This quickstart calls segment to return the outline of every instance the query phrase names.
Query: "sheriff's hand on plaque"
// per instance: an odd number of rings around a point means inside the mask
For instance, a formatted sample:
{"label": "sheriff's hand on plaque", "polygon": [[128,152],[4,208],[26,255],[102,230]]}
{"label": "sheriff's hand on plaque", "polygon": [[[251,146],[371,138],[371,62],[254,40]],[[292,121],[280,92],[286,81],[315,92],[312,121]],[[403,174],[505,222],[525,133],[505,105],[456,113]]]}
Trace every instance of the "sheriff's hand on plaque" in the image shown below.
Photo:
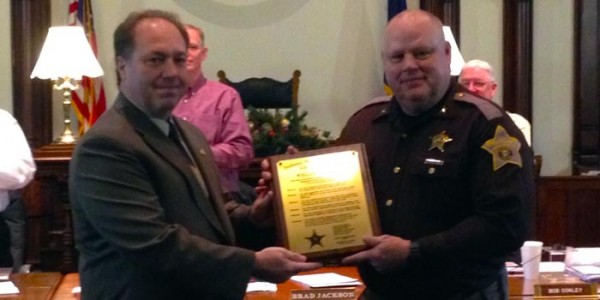
{"label": "sheriff's hand on plaque", "polygon": [[273,176],[272,187],[275,198],[274,202],[278,240],[281,245],[291,250],[305,255],[312,260],[322,260],[342,257],[366,249],[362,237],[372,235],[380,235],[380,229],[366,155],[363,143],[352,145],[305,151],[289,155],[280,155],[269,157]]}

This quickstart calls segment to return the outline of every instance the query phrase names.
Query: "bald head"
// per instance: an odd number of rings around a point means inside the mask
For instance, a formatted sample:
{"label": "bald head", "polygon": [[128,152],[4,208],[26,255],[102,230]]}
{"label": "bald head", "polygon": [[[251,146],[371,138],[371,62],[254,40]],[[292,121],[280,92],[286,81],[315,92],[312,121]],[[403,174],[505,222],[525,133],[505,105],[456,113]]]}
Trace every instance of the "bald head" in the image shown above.
{"label": "bald head", "polygon": [[448,89],[450,82],[450,44],[444,40],[443,26],[440,20],[429,12],[418,10],[407,10],[395,16],[389,23],[385,30],[382,56],[384,64],[386,79],[402,109],[408,114],[417,115],[429,109],[439,102]]}
{"label": "bald head", "polygon": [[391,19],[386,27],[386,37],[396,32],[400,29],[409,29],[413,26],[415,30],[419,27],[429,27],[433,32],[431,37],[435,39],[439,42],[445,42],[442,22],[434,15],[429,12],[421,10],[406,10],[396,15]]}

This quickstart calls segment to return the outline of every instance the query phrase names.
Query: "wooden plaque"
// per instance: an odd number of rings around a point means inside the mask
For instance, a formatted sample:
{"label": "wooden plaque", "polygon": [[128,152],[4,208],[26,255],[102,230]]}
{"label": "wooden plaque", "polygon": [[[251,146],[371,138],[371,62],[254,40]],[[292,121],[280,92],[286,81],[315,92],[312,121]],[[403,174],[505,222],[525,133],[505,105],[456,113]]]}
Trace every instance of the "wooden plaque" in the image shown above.
{"label": "wooden plaque", "polygon": [[322,260],[339,258],[366,249],[362,239],[365,235],[380,235],[380,227],[366,155],[366,151],[363,144],[334,147],[305,151],[292,155],[280,155],[269,157],[273,176],[272,187],[275,198],[274,202],[278,240],[281,246],[305,255],[312,260]]}

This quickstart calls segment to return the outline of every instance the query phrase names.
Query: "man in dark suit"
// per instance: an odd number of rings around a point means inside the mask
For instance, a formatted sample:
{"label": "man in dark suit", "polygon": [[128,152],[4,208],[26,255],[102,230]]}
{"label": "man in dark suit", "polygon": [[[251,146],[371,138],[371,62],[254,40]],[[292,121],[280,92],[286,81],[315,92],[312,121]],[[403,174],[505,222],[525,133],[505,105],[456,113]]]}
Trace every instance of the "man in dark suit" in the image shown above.
{"label": "man in dark suit", "polygon": [[[76,147],[70,166],[70,197],[74,218],[75,239],[80,255],[79,267],[83,299],[242,299],[250,276],[275,282],[281,282],[297,272],[319,267],[319,263],[307,263],[305,257],[282,248],[273,247],[256,252],[234,247],[233,227],[229,218],[234,216],[235,222],[247,217],[254,223],[260,223],[270,216],[271,192],[263,189],[252,207],[225,204],[209,146],[201,134],[193,125],[171,116],[171,111],[188,88],[190,80],[185,68],[188,37],[184,27],[175,15],[162,11],[151,10],[131,14],[114,32],[114,44],[120,91],[115,103],[83,137]],[[169,135],[177,136],[179,140],[173,142]]]}

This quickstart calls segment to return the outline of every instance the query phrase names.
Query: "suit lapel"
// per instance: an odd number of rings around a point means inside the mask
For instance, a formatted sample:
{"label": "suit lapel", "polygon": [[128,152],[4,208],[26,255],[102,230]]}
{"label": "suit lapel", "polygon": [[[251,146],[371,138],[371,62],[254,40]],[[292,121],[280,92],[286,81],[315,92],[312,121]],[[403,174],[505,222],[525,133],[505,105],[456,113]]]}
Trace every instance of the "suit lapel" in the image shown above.
{"label": "suit lapel", "polygon": [[[222,196],[214,191],[214,187],[210,187],[213,183],[205,179],[213,177],[215,175],[205,175],[201,166],[207,165],[206,159],[199,159],[197,154],[193,155],[208,188],[208,198],[199,182],[200,178],[195,174],[188,162],[182,155],[178,148],[172,144],[171,140],[141,111],[132,104],[120,94],[115,105],[121,109],[128,120],[148,145],[151,148],[177,169],[184,177],[190,190],[190,196],[204,216],[214,228],[225,238],[229,241],[233,242],[233,236],[231,226],[229,220],[223,220],[222,211],[225,211],[214,205],[214,199],[222,199]],[[188,138],[185,130],[181,130],[183,138],[191,152],[195,152],[191,149],[197,149],[197,145],[193,145],[187,142]],[[214,195],[219,195],[218,198]]]}
{"label": "suit lapel", "polygon": [[233,244],[234,240],[234,232],[225,209],[223,196],[217,168],[212,157],[211,150],[206,140],[200,134],[195,134],[198,130],[188,123],[181,121],[177,118],[174,118],[174,121],[181,130],[182,138],[188,146],[203,178],[206,185],[211,203],[218,215],[227,237]]}

